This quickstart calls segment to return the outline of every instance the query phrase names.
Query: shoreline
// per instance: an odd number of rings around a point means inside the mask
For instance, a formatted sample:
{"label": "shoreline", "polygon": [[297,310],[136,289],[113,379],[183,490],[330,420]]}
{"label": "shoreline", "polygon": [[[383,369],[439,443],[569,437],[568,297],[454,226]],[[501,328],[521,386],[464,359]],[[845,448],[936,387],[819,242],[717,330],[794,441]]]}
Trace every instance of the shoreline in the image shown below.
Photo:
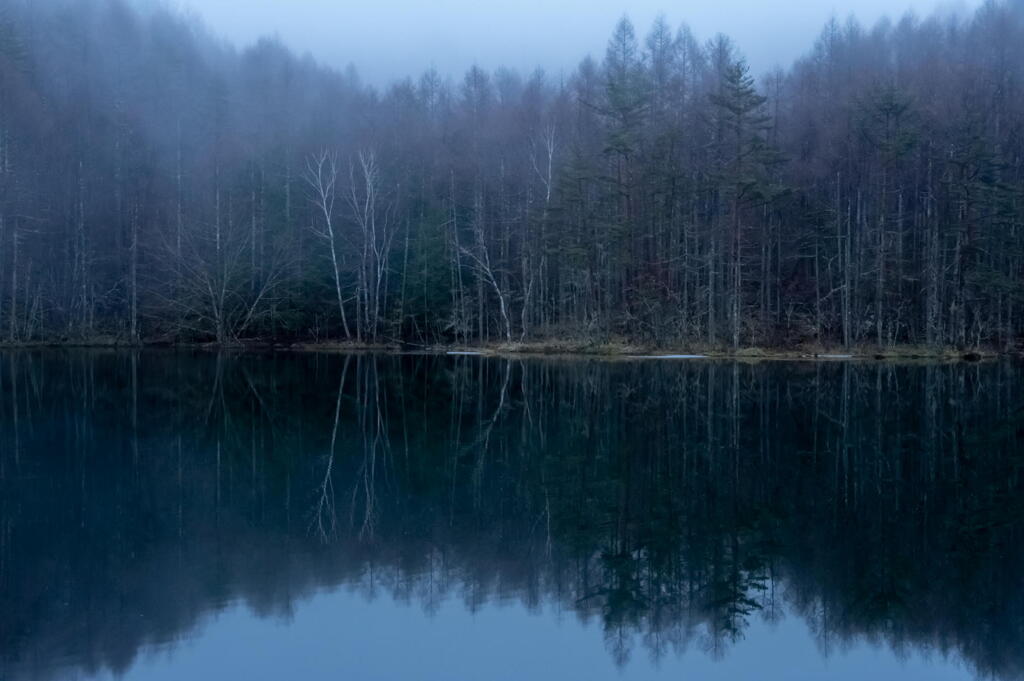
{"label": "shoreline", "polygon": [[363,353],[535,358],[578,358],[616,360],[639,360],[828,361],[876,361],[895,360],[960,361],[973,362],[1024,357],[1021,352],[1007,352],[984,349],[926,348],[918,346],[897,346],[881,349],[870,346],[861,346],[848,350],[840,348],[800,346],[790,348],[745,347],[734,353],[731,349],[711,348],[698,344],[675,346],[656,346],[623,342],[596,343],[581,341],[547,341],[470,345],[429,345],[393,343],[370,344],[350,342],[288,343],[253,340],[230,344],[202,343],[144,342],[133,344],[109,340],[77,341],[45,341],[21,343],[0,343],[0,350],[190,350],[236,352]]}

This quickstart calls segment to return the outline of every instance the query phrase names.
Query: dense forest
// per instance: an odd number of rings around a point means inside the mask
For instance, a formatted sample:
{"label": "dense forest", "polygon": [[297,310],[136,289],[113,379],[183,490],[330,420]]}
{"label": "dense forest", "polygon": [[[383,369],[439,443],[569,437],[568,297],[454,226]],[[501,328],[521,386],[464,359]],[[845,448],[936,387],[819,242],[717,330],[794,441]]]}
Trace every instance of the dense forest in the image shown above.
{"label": "dense forest", "polygon": [[905,17],[866,28],[851,19],[829,21],[804,57],[787,69],[752,75],[739,48],[721,34],[706,41],[661,19],[642,34],[625,18],[615,27],[605,53],[561,77],[472,68],[459,80],[430,71],[380,88],[363,83],[354,69],[332,70],[268,38],[241,51],[215,38],[199,22],[158,6],[114,0],[0,0],[0,323],[4,342],[117,340],[124,343],[243,340],[468,343],[574,338],[729,348],[758,345],[891,346],[901,344],[1012,349],[1024,331],[1024,1],[988,2],[970,16]]}
{"label": "dense forest", "polygon": [[[225,604],[243,602],[262,616],[292,618],[314,594],[342,585],[433,612],[450,599],[475,612],[485,604],[518,602],[591,622],[616,661],[693,651],[723,657],[760,622],[805,621],[822,652],[840,656],[864,640],[911,658],[920,653],[959,661],[980,679],[1024,680],[1024,497],[1022,485],[1024,370],[1017,362],[966,364],[529,361],[422,355],[388,356],[291,353],[121,352],[100,350],[71,353],[25,351],[0,356],[0,633],[0,676],[9,680],[75,677],[75,670],[127,672],[137,660],[168,655],[169,640],[188,648]],[[353,614],[342,609],[324,615],[319,624],[342,639]],[[395,655],[411,654],[408,640],[394,636]]]}

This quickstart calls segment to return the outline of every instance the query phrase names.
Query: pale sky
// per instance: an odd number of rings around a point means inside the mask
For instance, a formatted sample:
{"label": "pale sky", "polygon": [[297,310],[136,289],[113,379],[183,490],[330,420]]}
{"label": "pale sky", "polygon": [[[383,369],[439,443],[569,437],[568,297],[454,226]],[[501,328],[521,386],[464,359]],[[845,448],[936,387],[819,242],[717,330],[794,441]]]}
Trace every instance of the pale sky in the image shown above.
{"label": "pale sky", "polygon": [[809,49],[824,23],[833,15],[843,19],[851,13],[869,25],[886,14],[894,18],[911,9],[924,17],[937,9],[952,11],[976,7],[982,0],[789,0],[522,0],[506,3],[468,0],[176,0],[202,17],[213,32],[242,47],[265,35],[277,34],[286,44],[301,53],[308,52],[321,62],[341,67],[353,63],[367,82],[382,84],[407,75],[417,75],[431,65],[445,75],[459,76],[473,63],[489,70],[504,65],[526,73],[539,66],[555,76],[571,71],[587,53],[600,58],[616,21],[625,13],[634,21],[641,39],[659,12],[674,26],[686,21],[701,41],[721,32],[732,37],[758,73],[777,65],[786,66]]}

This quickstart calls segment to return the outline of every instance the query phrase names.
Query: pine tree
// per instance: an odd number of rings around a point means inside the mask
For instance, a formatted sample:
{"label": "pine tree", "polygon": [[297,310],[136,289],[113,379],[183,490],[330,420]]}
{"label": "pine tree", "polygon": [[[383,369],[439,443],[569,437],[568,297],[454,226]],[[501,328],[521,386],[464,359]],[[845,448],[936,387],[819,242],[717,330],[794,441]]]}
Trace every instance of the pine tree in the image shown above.
{"label": "pine tree", "polygon": [[766,98],[758,93],[746,63],[741,58],[727,65],[722,75],[718,91],[711,94],[719,136],[717,143],[720,191],[726,199],[730,216],[730,308],[731,340],[734,350],[740,347],[743,282],[744,211],[752,205],[761,205],[773,195],[771,169],[781,161],[779,156],[766,140],[770,119],[764,112]]}

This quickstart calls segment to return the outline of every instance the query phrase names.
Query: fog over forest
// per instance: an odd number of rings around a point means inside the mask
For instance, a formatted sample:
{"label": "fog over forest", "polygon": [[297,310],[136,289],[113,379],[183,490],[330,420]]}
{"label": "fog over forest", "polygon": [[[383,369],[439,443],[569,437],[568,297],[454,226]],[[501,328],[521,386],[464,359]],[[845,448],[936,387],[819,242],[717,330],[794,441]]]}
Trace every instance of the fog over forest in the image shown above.
{"label": "fog over forest", "polygon": [[268,38],[237,48],[185,11],[118,0],[0,0],[0,334],[7,343],[58,342],[350,341],[362,343],[469,344],[569,339],[734,349],[749,346],[891,347],[904,344],[1009,349],[1019,344],[1024,322],[1024,0],[991,0],[971,11],[908,15],[876,22],[829,19],[793,63],[761,75],[744,56],[765,46],[731,41],[728,23],[706,32],[660,18],[634,25],[627,17],[610,27],[606,50],[559,74],[482,64],[452,76],[431,59],[391,82],[293,52],[294,38]]}
{"label": "fog over forest", "polygon": [[649,0],[563,0],[555,3],[542,0],[520,0],[514,3],[483,3],[472,0],[437,0],[427,3],[410,0],[380,0],[371,4],[331,0],[169,0],[208,23],[212,32],[238,45],[247,45],[267,35],[279,36],[284,45],[338,68],[354,65],[364,80],[380,86],[433,66],[442,76],[459,77],[473,64],[485,69],[514,68],[524,73],[542,67],[555,81],[570,74],[585,55],[602,55],[610,30],[625,12],[638,27],[647,28],[660,14],[674,27],[684,20],[696,35],[708,37],[724,31],[741,46],[755,76],[781,64],[788,65],[802,54],[829,18],[854,16],[869,26],[884,17],[913,12],[918,15],[966,13],[980,7],[982,0],[860,0],[769,3],[752,0],[719,0],[712,2]]}

